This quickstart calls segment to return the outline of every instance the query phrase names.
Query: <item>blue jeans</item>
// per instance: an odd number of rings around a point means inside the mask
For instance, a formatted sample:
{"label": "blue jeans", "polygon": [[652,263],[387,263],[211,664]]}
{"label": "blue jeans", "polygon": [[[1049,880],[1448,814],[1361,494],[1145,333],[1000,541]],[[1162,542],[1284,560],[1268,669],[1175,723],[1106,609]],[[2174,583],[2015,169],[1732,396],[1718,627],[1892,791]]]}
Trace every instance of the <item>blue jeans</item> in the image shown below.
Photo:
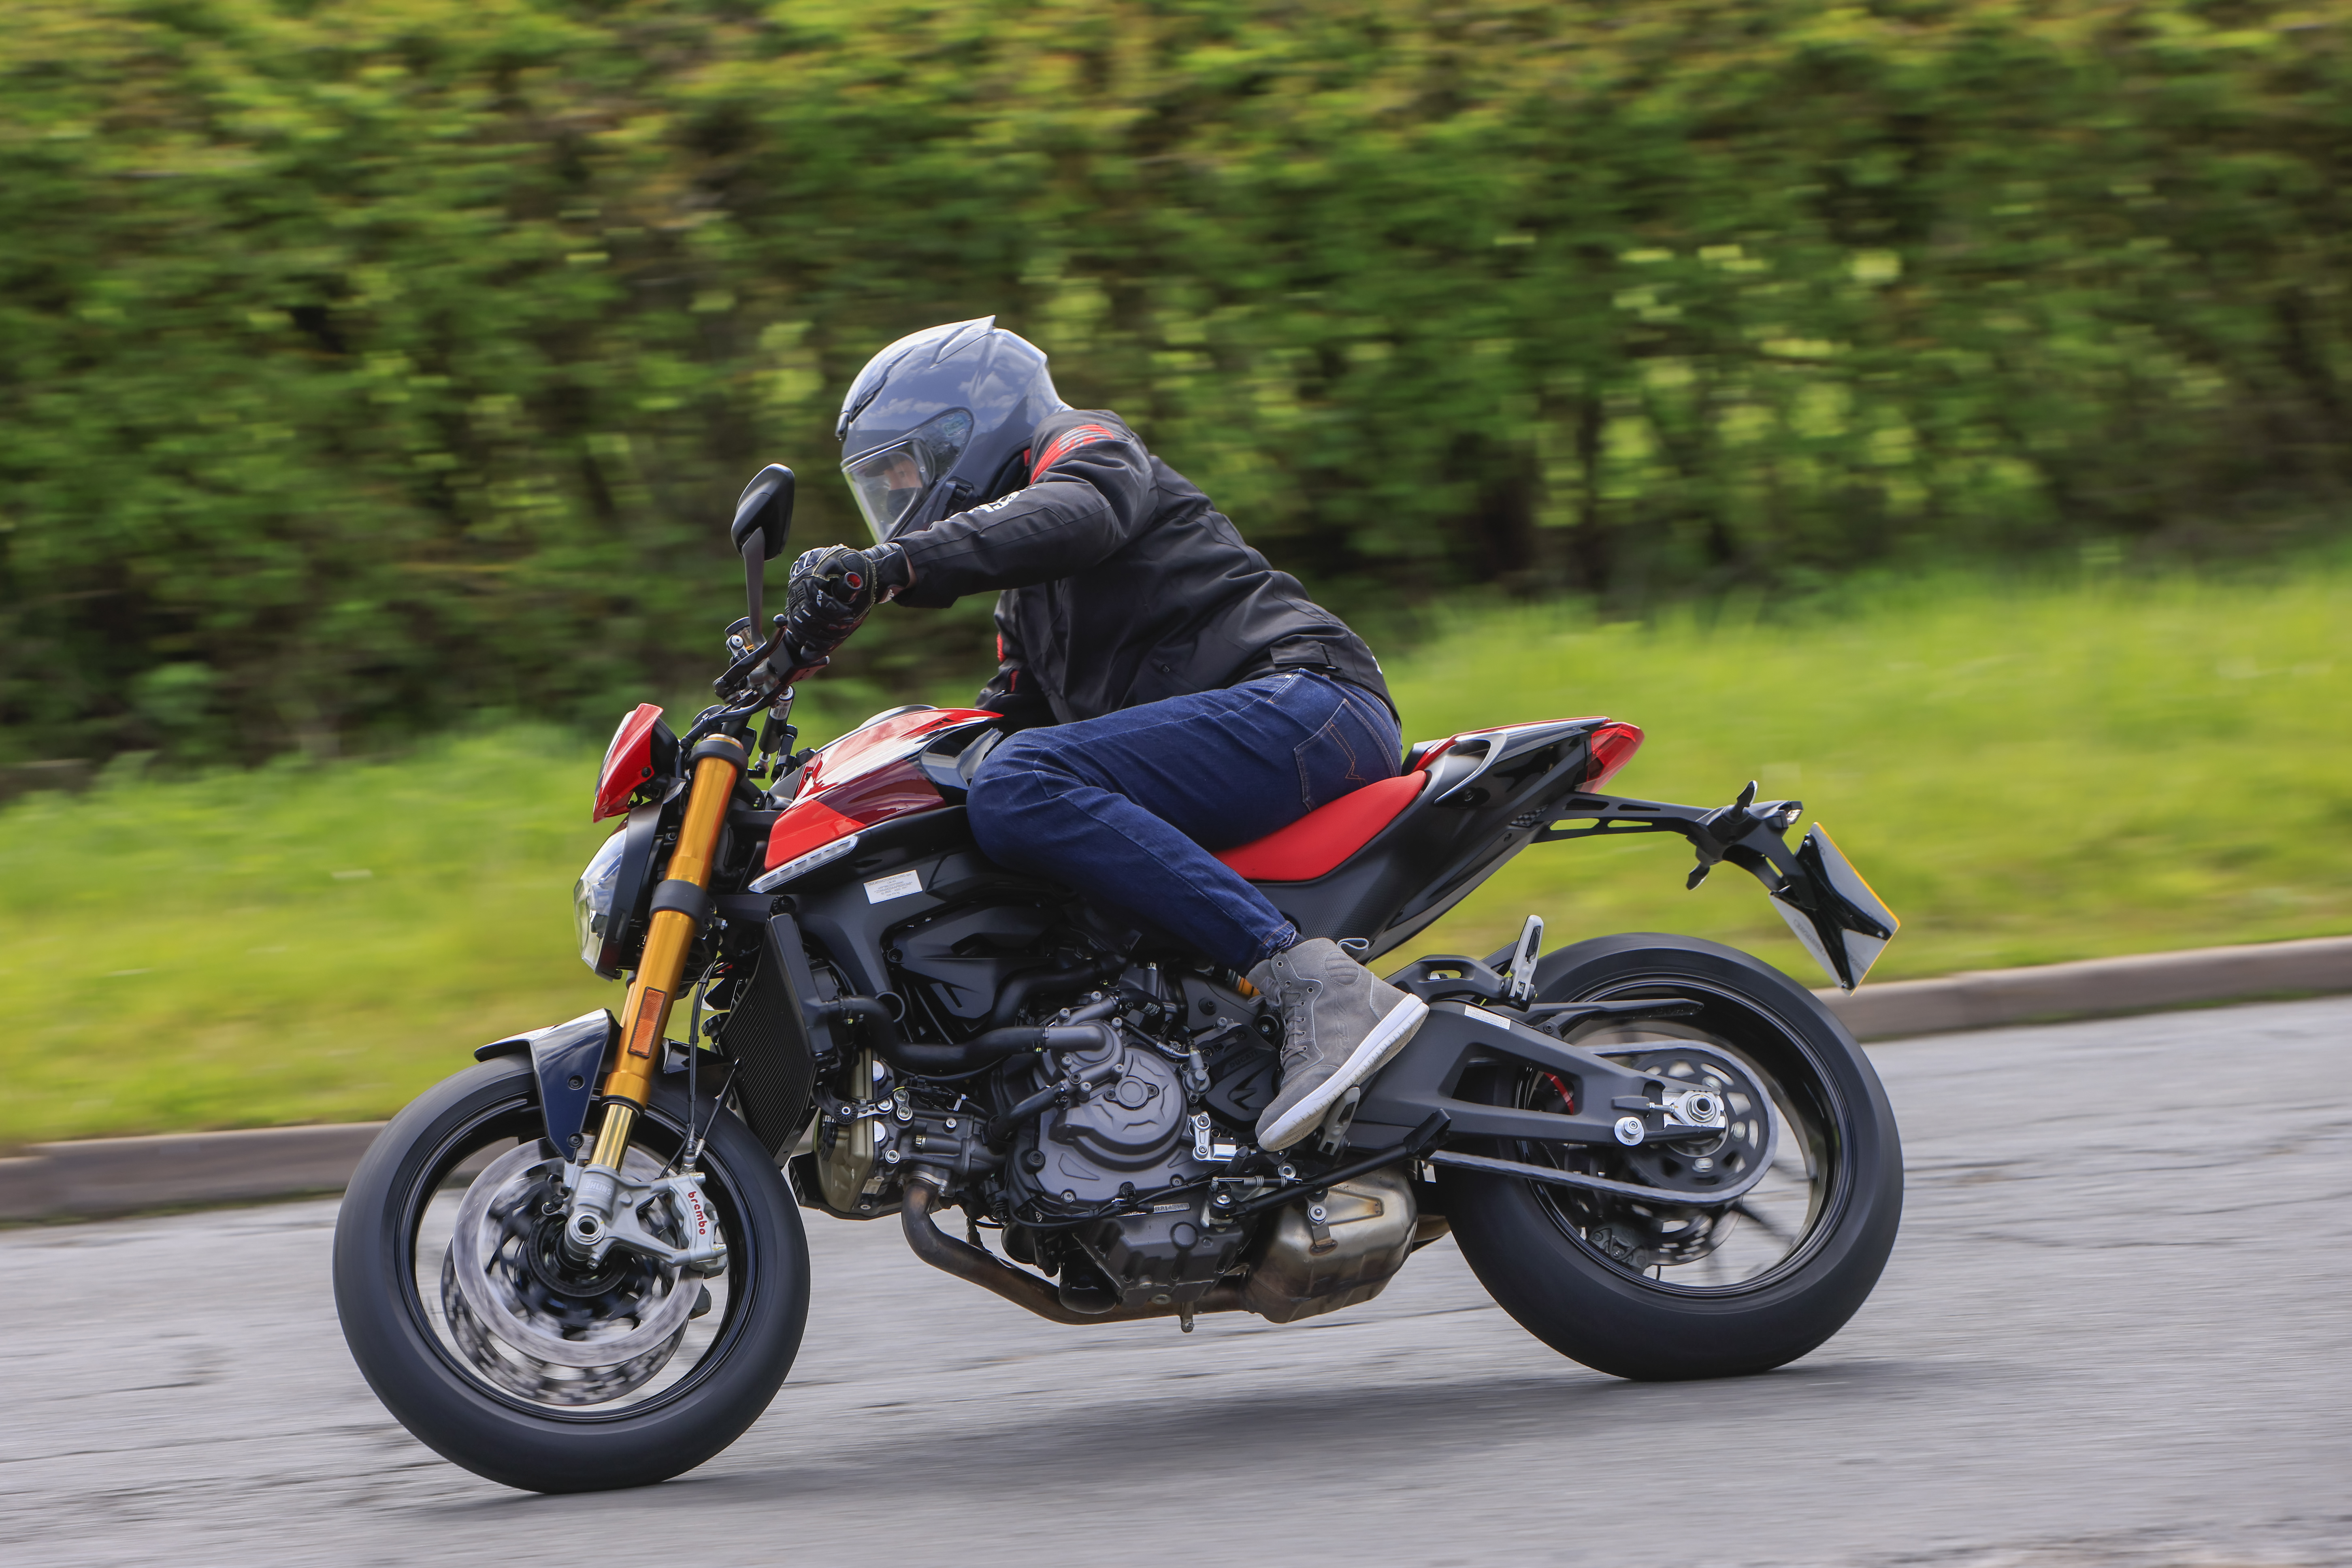
{"label": "blue jeans", "polygon": [[1263,896],[1211,854],[1257,839],[1364,785],[1397,775],[1402,757],[1396,720],[1376,696],[1319,674],[1300,672],[1261,678],[1233,688],[1163,700],[1089,720],[1024,731],[997,747],[974,777],[968,803],[971,826],[981,849],[1001,865],[1059,881],[1103,907],[1184,941],[1213,961],[1244,972],[1299,940],[1297,931]]}

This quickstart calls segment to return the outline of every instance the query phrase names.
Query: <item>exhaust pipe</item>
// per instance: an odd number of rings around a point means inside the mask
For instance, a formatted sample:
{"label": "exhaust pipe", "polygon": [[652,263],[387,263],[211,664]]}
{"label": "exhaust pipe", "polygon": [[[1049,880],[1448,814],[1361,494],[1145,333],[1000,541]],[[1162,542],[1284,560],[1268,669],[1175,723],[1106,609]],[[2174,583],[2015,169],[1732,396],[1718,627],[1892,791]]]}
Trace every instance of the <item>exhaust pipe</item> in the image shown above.
{"label": "exhaust pipe", "polygon": [[1244,1310],[1240,1289],[1221,1284],[1192,1302],[1118,1307],[1099,1315],[1077,1311],[1063,1304],[1052,1282],[1002,1261],[986,1251],[946,1236],[929,1216],[931,1207],[944,1196],[939,1179],[929,1170],[919,1170],[907,1180],[901,1226],[910,1248],[926,1263],[982,1287],[1049,1321],[1067,1324],[1103,1323]]}

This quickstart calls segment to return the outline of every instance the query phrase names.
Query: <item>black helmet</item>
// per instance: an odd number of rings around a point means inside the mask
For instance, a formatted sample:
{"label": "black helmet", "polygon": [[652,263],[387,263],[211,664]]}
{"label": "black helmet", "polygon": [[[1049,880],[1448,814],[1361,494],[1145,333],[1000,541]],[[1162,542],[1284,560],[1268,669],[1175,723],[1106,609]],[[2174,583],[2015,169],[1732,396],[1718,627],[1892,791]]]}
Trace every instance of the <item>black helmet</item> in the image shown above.
{"label": "black helmet", "polygon": [[1015,333],[995,327],[993,316],[929,328],[898,340],[871,358],[850,386],[835,432],[845,447],[842,466],[858,504],[878,543],[1014,489],[1026,480],[1020,458],[1038,421],[1063,407],[1048,373],[1045,354]]}

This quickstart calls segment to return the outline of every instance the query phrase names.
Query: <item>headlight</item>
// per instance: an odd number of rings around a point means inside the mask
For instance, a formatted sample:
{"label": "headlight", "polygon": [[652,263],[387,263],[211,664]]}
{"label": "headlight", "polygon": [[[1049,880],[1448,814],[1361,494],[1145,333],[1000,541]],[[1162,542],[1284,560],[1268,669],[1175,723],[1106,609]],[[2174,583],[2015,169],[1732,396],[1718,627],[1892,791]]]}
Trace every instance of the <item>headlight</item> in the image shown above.
{"label": "headlight", "polygon": [[604,842],[583,871],[574,888],[575,927],[583,961],[602,978],[614,979],[636,963],[645,940],[647,907],[656,878],[656,838],[666,807],[649,804],[630,809],[625,825]]}
{"label": "headlight", "polygon": [[616,895],[630,836],[626,830],[614,833],[595,853],[574,885],[575,925],[583,961],[594,971],[604,973],[606,942],[611,935]]}

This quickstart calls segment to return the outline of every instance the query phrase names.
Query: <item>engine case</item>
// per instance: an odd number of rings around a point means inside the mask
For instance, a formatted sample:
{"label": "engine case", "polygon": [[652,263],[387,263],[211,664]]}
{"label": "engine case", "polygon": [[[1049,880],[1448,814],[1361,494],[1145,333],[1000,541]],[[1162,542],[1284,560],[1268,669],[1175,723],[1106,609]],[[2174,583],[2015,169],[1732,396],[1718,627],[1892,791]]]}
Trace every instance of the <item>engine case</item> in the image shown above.
{"label": "engine case", "polygon": [[1249,1237],[1245,1230],[1203,1231],[1196,1205],[1172,1199],[1161,1211],[1106,1220],[1073,1232],[1073,1237],[1113,1284],[1122,1305],[1181,1303],[1200,1300],[1237,1263]]}
{"label": "engine case", "polygon": [[[1079,1105],[1051,1110],[1018,1136],[1006,1180],[1022,1209],[1044,1216],[1075,1213],[1131,1194],[1206,1175],[1218,1167],[1196,1158],[1180,1069],[1157,1051],[1122,1037],[1119,1045],[1062,1053],[1065,1069],[1082,1074],[1118,1059],[1122,1075]],[[1249,1238],[1245,1230],[1207,1231],[1200,1224],[1200,1198],[1196,1196],[1169,1198],[1150,1212],[1100,1219],[1066,1232],[1108,1279],[1124,1306],[1197,1300],[1235,1265]]]}
{"label": "engine case", "polygon": [[[1116,1081],[1099,1086],[1081,1105],[1048,1109],[1022,1135],[1014,1167],[1024,1197],[1035,1199],[1042,1212],[1076,1212],[1126,1194],[1186,1178],[1199,1168],[1189,1140],[1185,1095],[1177,1068],[1156,1050],[1134,1043],[1122,1034],[1116,1044],[1059,1052],[1064,1070],[1082,1077],[1116,1062],[1121,1074]],[[1036,1086],[1046,1081],[1041,1067]]]}

